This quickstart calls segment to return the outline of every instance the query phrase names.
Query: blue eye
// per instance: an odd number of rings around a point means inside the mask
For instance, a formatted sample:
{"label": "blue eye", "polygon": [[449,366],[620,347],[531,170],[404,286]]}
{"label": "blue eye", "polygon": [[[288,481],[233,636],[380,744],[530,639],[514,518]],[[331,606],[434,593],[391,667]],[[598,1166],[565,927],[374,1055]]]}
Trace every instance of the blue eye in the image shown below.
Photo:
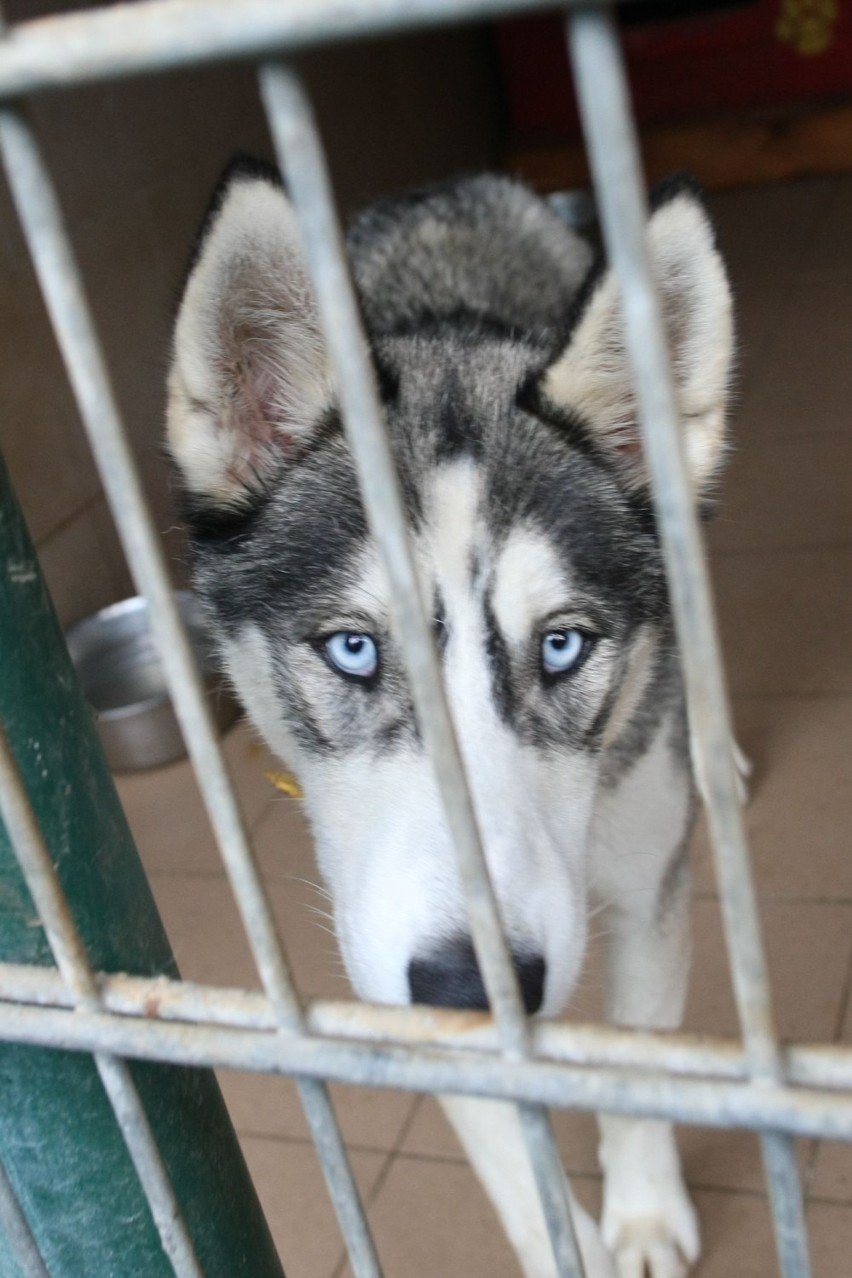
{"label": "blue eye", "polygon": [[324,642],[324,650],[332,666],[341,673],[355,678],[367,680],[374,676],[378,667],[378,651],[376,643],[370,635],[356,632],[342,631],[329,636]]}
{"label": "blue eye", "polygon": [[544,671],[551,676],[568,672],[580,665],[590,649],[590,638],[583,632],[574,628],[549,631],[543,637],[541,643],[541,660]]}

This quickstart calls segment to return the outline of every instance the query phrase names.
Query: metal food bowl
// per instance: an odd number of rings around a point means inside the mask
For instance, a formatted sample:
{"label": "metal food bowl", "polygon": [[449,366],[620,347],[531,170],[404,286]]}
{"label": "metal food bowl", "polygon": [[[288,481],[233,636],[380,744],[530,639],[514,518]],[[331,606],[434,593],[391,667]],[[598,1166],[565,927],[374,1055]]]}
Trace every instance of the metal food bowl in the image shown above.
{"label": "metal food bowl", "polygon": [[[166,684],[164,671],[150,631],[147,602],[139,596],[112,605],[75,624],[66,634],[69,651],[87,699],[95,713],[99,735],[110,767],[115,771],[124,772],[160,766],[184,757],[186,750]],[[202,669],[211,698],[213,713],[221,732],[235,719],[239,708],[221,678],[197,599],[190,592],[176,592],[177,603]]]}

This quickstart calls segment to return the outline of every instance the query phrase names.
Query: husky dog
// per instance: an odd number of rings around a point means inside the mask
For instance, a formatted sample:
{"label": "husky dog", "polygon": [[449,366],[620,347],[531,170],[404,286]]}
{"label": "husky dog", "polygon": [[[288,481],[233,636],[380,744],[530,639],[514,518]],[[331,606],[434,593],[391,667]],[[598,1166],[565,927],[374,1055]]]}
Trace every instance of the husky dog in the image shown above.
{"label": "husky dog", "polygon": [[[582,964],[590,893],[608,914],[606,1013],[616,1025],[676,1028],[683,1013],[689,954],[687,845],[696,808],[684,700],[614,277],[546,203],[504,177],[478,177],[373,206],[354,223],[347,243],[418,565],[495,891],[528,1012],[554,1016],[563,1011]],[[347,971],[358,996],[371,1001],[486,1007],[451,839],[412,708],[386,578],[364,514],[294,211],[272,173],[237,167],[223,185],[204,229],[179,308],[169,383],[168,444],[183,486],[194,576],[228,673],[258,729],[300,777]],[[732,352],[731,300],[726,275],[699,198],[687,184],[661,191],[646,229],[671,345],[689,471],[697,504],[709,499],[725,453],[725,408]],[[578,1234],[589,1278],[680,1278],[699,1254],[698,1232],[669,1123],[604,1116],[600,1154],[605,1174],[602,1229],[576,1207]],[[512,1106],[456,1098],[445,1105],[507,1230],[527,1278],[553,1278],[553,1260]]]}

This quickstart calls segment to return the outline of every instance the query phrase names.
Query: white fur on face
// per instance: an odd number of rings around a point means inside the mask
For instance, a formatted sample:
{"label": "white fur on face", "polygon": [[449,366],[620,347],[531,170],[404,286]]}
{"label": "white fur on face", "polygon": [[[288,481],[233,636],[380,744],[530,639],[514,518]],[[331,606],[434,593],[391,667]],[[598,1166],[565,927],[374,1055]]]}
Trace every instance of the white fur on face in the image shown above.
{"label": "white fur on face", "polygon": [[[488,563],[488,534],[480,519],[480,480],[472,463],[458,462],[440,467],[424,507],[424,519],[415,547],[427,598],[439,595],[446,620],[445,683],[488,862],[509,941],[517,952],[542,956],[547,966],[543,1012],[554,1015],[564,1006],[577,976],[585,944],[585,859],[597,769],[595,757],[576,750],[557,759],[522,741],[501,718],[495,700],[487,649],[483,582],[492,578],[494,606],[511,645],[527,643],[545,618],[571,594],[547,539],[530,531],[511,539],[496,563]],[[408,969],[411,959],[428,957],[446,941],[470,933],[454,849],[428,757],[411,741],[377,750],[367,741],[362,751],[288,757],[300,776],[315,837],[320,867],[333,899],[337,931],[346,968],[358,995],[370,1000],[395,1003],[409,1002]],[[293,748],[277,717],[271,652],[259,633],[250,631],[230,646],[229,668],[255,719],[276,750]],[[388,589],[381,569],[372,561],[352,597],[376,613],[388,607]]]}

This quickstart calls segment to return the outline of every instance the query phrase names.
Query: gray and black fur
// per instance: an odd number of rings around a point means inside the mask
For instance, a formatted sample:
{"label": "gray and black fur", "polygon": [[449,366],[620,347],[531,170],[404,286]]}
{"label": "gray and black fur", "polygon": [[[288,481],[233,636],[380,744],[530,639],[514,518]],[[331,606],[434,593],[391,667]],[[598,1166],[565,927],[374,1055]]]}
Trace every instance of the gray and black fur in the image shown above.
{"label": "gray and black fur", "polygon": [[[353,222],[348,250],[425,598],[431,602],[437,645],[491,874],[528,1009],[553,1014],[564,1007],[582,962],[589,890],[609,909],[615,938],[606,1005],[612,1019],[650,1027],[677,1024],[682,1010],[688,944],[684,853],[695,809],[688,732],[661,553],[641,450],[614,278],[546,202],[505,178],[477,177],[374,205]],[[393,602],[363,509],[294,214],[274,174],[237,167],[218,193],[190,269],[176,328],[169,406],[169,445],[182,478],[195,581],[228,671],[257,726],[301,778],[346,968],[362,998],[486,1006],[449,833],[416,723],[393,621]],[[696,504],[705,502],[722,464],[731,343],[730,290],[695,190],[677,183],[660,195],[647,228],[662,300]],[[647,1260],[653,1278],[679,1278],[699,1244],[668,1128],[605,1128],[606,1185],[603,1233],[625,1275]],[[540,1246],[516,1242],[528,1278],[551,1278]],[[478,1165],[513,1237],[513,1203]],[[592,1278],[611,1278],[608,1259],[589,1234]],[[645,1241],[646,1219],[659,1220],[660,1246]],[[655,1193],[643,1189],[641,1164],[655,1168]],[[470,1135],[474,1162],[482,1140]]]}

